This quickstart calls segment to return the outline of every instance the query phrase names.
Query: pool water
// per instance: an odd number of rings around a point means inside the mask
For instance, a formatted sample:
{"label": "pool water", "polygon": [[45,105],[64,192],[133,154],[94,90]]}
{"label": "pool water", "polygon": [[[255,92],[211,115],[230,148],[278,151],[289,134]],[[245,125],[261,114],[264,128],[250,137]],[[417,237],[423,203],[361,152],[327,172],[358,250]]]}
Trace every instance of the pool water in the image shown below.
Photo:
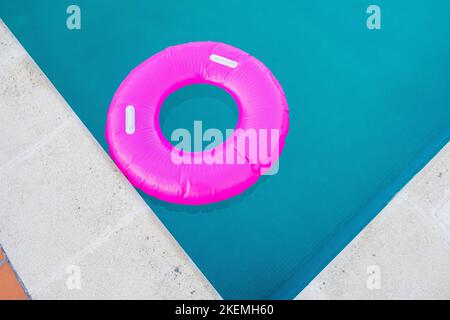
{"label": "pool water", "polygon": [[[293,298],[378,213],[395,194],[450,138],[450,2],[446,0],[424,1],[412,0],[408,2],[380,0],[375,1],[382,13],[381,30],[369,30],[366,25],[368,2],[359,0],[335,1],[236,1],[108,1],[77,0],[81,13],[81,30],[66,29],[66,11],[69,1],[0,0],[0,16],[24,46],[103,147],[107,148],[104,134],[107,108],[117,87],[129,71],[145,59],[168,46],[187,42],[209,40],[227,43],[248,52],[263,62],[275,75],[285,91],[290,109],[290,129],[276,175],[263,177],[242,195],[220,203],[197,207],[169,204],[140,193],[145,200],[204,274],[224,298]],[[200,112],[201,119],[216,126],[227,126],[235,120],[235,113],[223,111],[223,122],[218,123],[216,112]],[[197,92],[183,100],[183,108],[198,108]],[[184,121],[186,112],[170,112],[170,120],[173,126]]]}
{"label": "pool water", "polygon": [[[239,114],[237,104],[231,95],[223,89],[213,85],[207,84],[196,84],[183,87],[169,95],[165,100],[162,106],[159,117],[160,127],[163,133],[164,137],[174,145],[181,144],[188,147],[183,150],[195,152],[199,152],[212,149],[223,142],[237,126]],[[204,139],[203,133],[210,129],[218,129],[221,135],[222,141],[212,138],[211,141]],[[186,129],[182,134],[189,133],[190,138],[186,144],[183,138],[177,139],[175,133],[180,129]]]}

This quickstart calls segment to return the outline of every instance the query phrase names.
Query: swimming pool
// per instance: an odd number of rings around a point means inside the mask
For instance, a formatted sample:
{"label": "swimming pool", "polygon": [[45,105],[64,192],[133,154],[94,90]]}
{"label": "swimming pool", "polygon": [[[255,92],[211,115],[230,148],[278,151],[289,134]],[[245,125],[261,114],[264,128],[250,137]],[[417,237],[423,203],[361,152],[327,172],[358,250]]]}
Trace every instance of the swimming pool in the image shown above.
{"label": "swimming pool", "polygon": [[[119,1],[105,5],[97,1],[77,1],[82,11],[82,30],[68,30],[65,24],[67,3],[50,1],[17,1],[0,3],[0,16],[14,33],[104,148],[108,147],[103,134],[107,110],[115,90],[129,71],[145,59],[168,46],[187,42],[208,40],[224,42],[240,48],[261,60],[274,74],[283,86],[290,108],[290,130],[276,175],[262,177],[259,182],[240,196],[216,204],[196,207],[168,204],[140,193],[146,201],[205,275],[224,298],[292,298],[371,220],[409,179],[449,140],[450,134],[450,16],[450,3],[444,0],[431,3],[410,0],[407,7],[400,2],[376,1],[382,11],[382,30],[369,30],[366,25],[368,3],[355,0],[342,2],[272,1],[183,2]],[[205,113],[205,121],[217,122],[215,113]],[[186,100],[186,106],[194,107],[195,100]],[[171,118],[183,117],[182,113],[172,113]],[[234,118],[230,112],[222,121]]]}

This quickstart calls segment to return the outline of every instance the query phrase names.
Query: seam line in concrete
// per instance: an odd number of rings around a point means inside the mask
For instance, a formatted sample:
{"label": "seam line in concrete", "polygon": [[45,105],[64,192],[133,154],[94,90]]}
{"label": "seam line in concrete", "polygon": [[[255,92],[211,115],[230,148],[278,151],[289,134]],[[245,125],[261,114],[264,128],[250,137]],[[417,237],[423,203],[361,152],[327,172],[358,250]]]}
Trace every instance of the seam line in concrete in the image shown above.
{"label": "seam line in concrete", "polygon": [[91,253],[103,246],[114,234],[114,233],[127,226],[133,222],[135,217],[139,214],[144,214],[149,211],[146,209],[141,209],[126,215],[120,219],[114,226],[109,228],[102,234],[92,241],[86,246],[71,256],[67,258],[54,270],[53,275],[43,280],[36,284],[35,288],[35,292],[37,293],[45,288],[52,283],[59,280],[66,274],[66,270],[68,266],[75,264]]}
{"label": "seam line in concrete", "polygon": [[43,147],[57,137],[59,133],[60,133],[67,127],[71,125],[70,119],[67,119],[60,125],[40,140],[34,144],[30,146],[0,167],[0,172],[6,170],[10,167],[15,165],[29,158],[37,151]]}

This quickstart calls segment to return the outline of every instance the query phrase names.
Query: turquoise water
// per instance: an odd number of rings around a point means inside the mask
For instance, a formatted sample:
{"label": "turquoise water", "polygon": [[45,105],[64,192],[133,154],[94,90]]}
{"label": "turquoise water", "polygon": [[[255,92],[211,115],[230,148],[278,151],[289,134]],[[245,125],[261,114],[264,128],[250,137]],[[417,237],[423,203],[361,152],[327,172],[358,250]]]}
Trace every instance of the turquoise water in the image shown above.
{"label": "turquoise water", "polygon": [[[382,30],[367,30],[366,24],[368,1],[172,1],[109,1],[77,0],[82,12],[82,29],[70,31],[66,27],[66,8],[72,1],[0,1],[0,16],[14,33],[105,149],[104,131],[107,108],[117,87],[131,69],[148,57],[168,46],[193,41],[211,40],[228,43],[250,53],[265,63],[284,87],[291,113],[291,125],[277,175],[264,177],[242,195],[221,203],[199,207],[179,206],[162,202],[142,194],[146,201],[205,275],[224,298],[292,298],[373,218],[405,183],[450,139],[450,2],[446,0],[424,1],[375,1],[382,9]],[[234,112],[220,111],[222,123],[215,112],[206,112],[203,106],[197,115],[212,125],[227,126],[235,120]],[[186,112],[167,112],[168,129],[186,120]],[[199,93],[192,92],[183,98],[183,108],[199,108]],[[220,104],[221,97],[208,96]]]}
{"label": "turquoise water", "polygon": [[[172,135],[177,129],[182,128],[189,131],[191,148],[185,148],[185,150],[198,152],[211,149],[225,141],[229,134],[228,130],[234,129],[237,125],[238,118],[239,114],[237,105],[232,96],[223,89],[209,84],[197,84],[184,87],[174,92],[168,96],[162,106],[159,119],[161,129],[165,137],[169,141],[175,146],[180,142],[185,142],[181,139],[174,139]],[[202,141],[202,145],[195,143],[196,132],[200,132],[197,136],[201,142],[202,133],[209,129],[218,129],[223,137],[222,141]],[[201,121],[201,130],[195,125],[197,121]]]}

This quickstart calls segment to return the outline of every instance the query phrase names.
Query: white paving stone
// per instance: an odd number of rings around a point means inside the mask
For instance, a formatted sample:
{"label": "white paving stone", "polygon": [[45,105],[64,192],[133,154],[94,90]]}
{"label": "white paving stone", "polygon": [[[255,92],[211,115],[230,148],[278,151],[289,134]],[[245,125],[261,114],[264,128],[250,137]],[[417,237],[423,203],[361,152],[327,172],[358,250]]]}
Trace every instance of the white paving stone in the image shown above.
{"label": "white paving stone", "polygon": [[218,298],[218,296],[196,269],[192,267],[192,263],[167,233],[160,227],[159,222],[153,214],[139,212],[128,219],[122,220],[120,224],[102,239],[103,244],[94,248],[87,248],[83,254],[69,263],[79,266],[81,283],[80,290],[69,290],[67,284],[72,274],[67,272],[69,264],[66,264],[62,269],[67,273],[61,273],[60,277],[37,292],[34,297],[40,299],[54,298],[63,299],[121,299],[125,298],[144,299],[193,299]]}
{"label": "white paving stone", "polygon": [[72,115],[71,109],[66,106],[58,93],[54,91],[49,82],[35,66],[34,62],[18,43],[14,37],[0,20],[0,109],[1,115],[0,138],[0,169],[14,161],[16,156],[31,148],[39,142],[46,138],[57,128],[65,125],[67,121]]}

